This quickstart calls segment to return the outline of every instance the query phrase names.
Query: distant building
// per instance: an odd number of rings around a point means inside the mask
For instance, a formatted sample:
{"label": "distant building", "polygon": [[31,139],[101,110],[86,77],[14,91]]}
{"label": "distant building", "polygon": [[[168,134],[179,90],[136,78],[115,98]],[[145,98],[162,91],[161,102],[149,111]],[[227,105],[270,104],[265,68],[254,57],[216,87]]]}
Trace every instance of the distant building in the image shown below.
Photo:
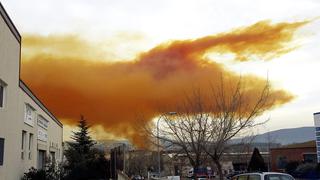
{"label": "distant building", "polygon": [[62,160],[63,125],[41,102],[31,91],[24,82],[23,83],[20,79],[21,37],[2,5],[0,4],[0,179],[5,180],[19,180],[27,170],[32,167],[38,168],[43,168],[48,158],[52,162],[58,162]]}
{"label": "distant building", "polygon": [[[251,158],[252,156],[252,150],[245,152],[225,153],[222,158],[222,161],[228,162],[228,161],[232,162],[233,166],[233,169],[231,170],[238,172],[243,172],[247,171],[248,166]],[[267,168],[268,166],[269,168],[269,152],[260,152],[260,153],[263,158]],[[229,171],[224,173],[227,174],[231,172]]]}
{"label": "distant building", "polygon": [[287,164],[291,162],[307,162],[314,163],[317,161],[316,146],[316,142],[314,141],[309,141],[309,142],[294,144],[289,145],[280,147],[278,148],[273,148],[270,150],[271,162],[271,170],[273,171],[284,172],[285,169]]}
{"label": "distant building", "polygon": [[314,113],[314,117],[315,129],[316,142],[317,152],[317,162],[320,163],[320,112],[316,112],[318,113]]}

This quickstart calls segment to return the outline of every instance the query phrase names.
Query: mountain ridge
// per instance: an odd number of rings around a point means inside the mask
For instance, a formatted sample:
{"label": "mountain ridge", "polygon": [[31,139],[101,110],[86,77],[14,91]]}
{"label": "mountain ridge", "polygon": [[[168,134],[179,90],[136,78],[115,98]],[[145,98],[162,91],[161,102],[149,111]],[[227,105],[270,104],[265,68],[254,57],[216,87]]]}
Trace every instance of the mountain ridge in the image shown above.
{"label": "mountain ridge", "polygon": [[[287,145],[289,144],[300,143],[315,140],[315,127],[309,126],[306,127],[288,128],[271,131],[264,133],[256,135],[253,140],[254,143],[279,143],[282,145]],[[232,139],[232,143],[238,143],[242,141],[246,138],[238,138],[233,140]]]}

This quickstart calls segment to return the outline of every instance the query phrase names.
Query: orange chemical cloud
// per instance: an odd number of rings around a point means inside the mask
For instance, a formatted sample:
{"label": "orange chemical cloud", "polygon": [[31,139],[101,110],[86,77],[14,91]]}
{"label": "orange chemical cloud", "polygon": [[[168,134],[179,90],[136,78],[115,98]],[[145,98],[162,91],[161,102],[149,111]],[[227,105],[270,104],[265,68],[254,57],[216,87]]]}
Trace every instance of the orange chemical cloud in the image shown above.
{"label": "orange chemical cloud", "polygon": [[[112,61],[99,52],[99,45],[91,43],[76,36],[65,35],[61,36],[48,36],[26,35],[23,40],[23,56],[21,77],[57,117],[64,120],[65,124],[75,124],[82,113],[91,125],[101,125],[106,132],[129,139],[138,145],[144,144],[143,138],[136,133],[135,125],[140,123],[136,115],[142,112],[146,119],[150,120],[160,114],[159,107],[170,108],[184,99],[186,94],[191,93],[193,86],[204,90],[219,84],[222,76],[232,83],[238,83],[239,75],[211,59],[207,59],[205,55],[210,52],[221,54],[230,53],[235,55],[234,61],[248,61],[252,58],[256,59],[269,60],[292,50],[296,47],[290,45],[294,37],[294,32],[308,22],[300,22],[272,24],[267,21],[261,21],[253,25],[214,35],[204,37],[197,39],[173,41],[159,45],[148,51],[140,54],[132,61]],[[251,96],[247,101],[254,100],[265,84],[266,80],[262,78],[253,76],[241,76],[242,80],[246,83],[247,94]],[[272,88],[270,93],[275,102],[266,104],[265,110],[271,109],[288,102],[294,97],[282,89]]]}

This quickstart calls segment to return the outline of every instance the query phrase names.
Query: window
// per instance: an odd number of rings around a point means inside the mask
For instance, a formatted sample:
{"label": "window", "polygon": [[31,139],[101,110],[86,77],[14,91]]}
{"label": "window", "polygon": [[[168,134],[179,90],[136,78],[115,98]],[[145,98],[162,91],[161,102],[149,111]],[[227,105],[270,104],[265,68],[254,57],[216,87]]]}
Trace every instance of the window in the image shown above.
{"label": "window", "polygon": [[31,132],[29,135],[29,148],[28,146],[29,152],[29,156],[28,157],[30,161],[32,158],[32,154],[33,140],[33,135]]}
{"label": "window", "polygon": [[295,180],[293,178],[287,175],[280,175],[281,179],[282,180]]}
{"label": "window", "polygon": [[50,159],[52,164],[55,164],[56,161],[55,152],[50,152]]}
{"label": "window", "polygon": [[1,84],[0,86],[0,107],[3,107],[4,103],[3,101],[4,99],[4,88]]}
{"label": "window", "polygon": [[58,160],[60,156],[60,149],[58,147],[57,158]]}
{"label": "window", "polygon": [[266,178],[266,180],[281,180],[280,177],[281,176],[275,175],[267,175]]}
{"label": "window", "polygon": [[4,138],[0,138],[0,166],[4,165],[3,164],[4,152]]}
{"label": "window", "polygon": [[260,180],[260,175],[249,175],[249,180]]}
{"label": "window", "polygon": [[266,175],[265,178],[265,180],[294,180],[291,176],[287,175],[277,174],[269,174],[271,175]]}
{"label": "window", "polygon": [[33,141],[33,134],[31,132],[29,135],[29,148],[27,149],[31,150]]}
{"label": "window", "polygon": [[3,108],[4,106],[5,101],[4,103],[5,100],[5,89],[6,85],[0,78],[0,108]]}
{"label": "window", "polygon": [[26,138],[27,132],[26,131],[22,131],[22,137],[21,142],[22,140],[21,145],[21,151],[22,149],[21,154],[21,159],[24,159],[24,154],[25,148]]}
{"label": "window", "polygon": [[21,149],[24,150],[25,148],[26,135],[26,131],[22,131],[22,140]]}
{"label": "window", "polygon": [[303,157],[304,162],[311,163],[316,163],[317,161],[317,154],[315,153],[305,153],[304,152]]}
{"label": "window", "polygon": [[34,119],[35,111],[34,113],[35,109],[31,106],[32,105],[26,104],[25,109],[25,115],[24,122],[29,125],[32,126],[34,125]]}
{"label": "window", "polygon": [[277,168],[280,169],[285,169],[285,168],[287,165],[287,157],[282,155],[281,155],[277,157],[277,162],[276,160],[277,166]]}

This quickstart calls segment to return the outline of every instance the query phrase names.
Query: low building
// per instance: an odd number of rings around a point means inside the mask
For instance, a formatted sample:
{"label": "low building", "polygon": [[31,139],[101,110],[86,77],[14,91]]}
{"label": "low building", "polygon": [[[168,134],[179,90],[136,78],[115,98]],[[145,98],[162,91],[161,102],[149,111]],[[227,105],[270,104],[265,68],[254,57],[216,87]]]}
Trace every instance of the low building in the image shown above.
{"label": "low building", "polygon": [[0,2],[0,92],[0,179],[7,180],[19,180],[27,170],[32,167],[38,168],[43,168],[48,159],[51,162],[58,162],[62,160],[63,125],[44,105],[20,78],[21,36],[14,25]]}
{"label": "low building", "polygon": [[291,162],[305,162],[316,163],[317,161],[317,154],[316,145],[315,141],[310,141],[308,142],[295,144],[284,146],[277,148],[273,148],[270,150],[271,160],[271,167],[272,171],[283,172],[284,172],[287,164]]}

